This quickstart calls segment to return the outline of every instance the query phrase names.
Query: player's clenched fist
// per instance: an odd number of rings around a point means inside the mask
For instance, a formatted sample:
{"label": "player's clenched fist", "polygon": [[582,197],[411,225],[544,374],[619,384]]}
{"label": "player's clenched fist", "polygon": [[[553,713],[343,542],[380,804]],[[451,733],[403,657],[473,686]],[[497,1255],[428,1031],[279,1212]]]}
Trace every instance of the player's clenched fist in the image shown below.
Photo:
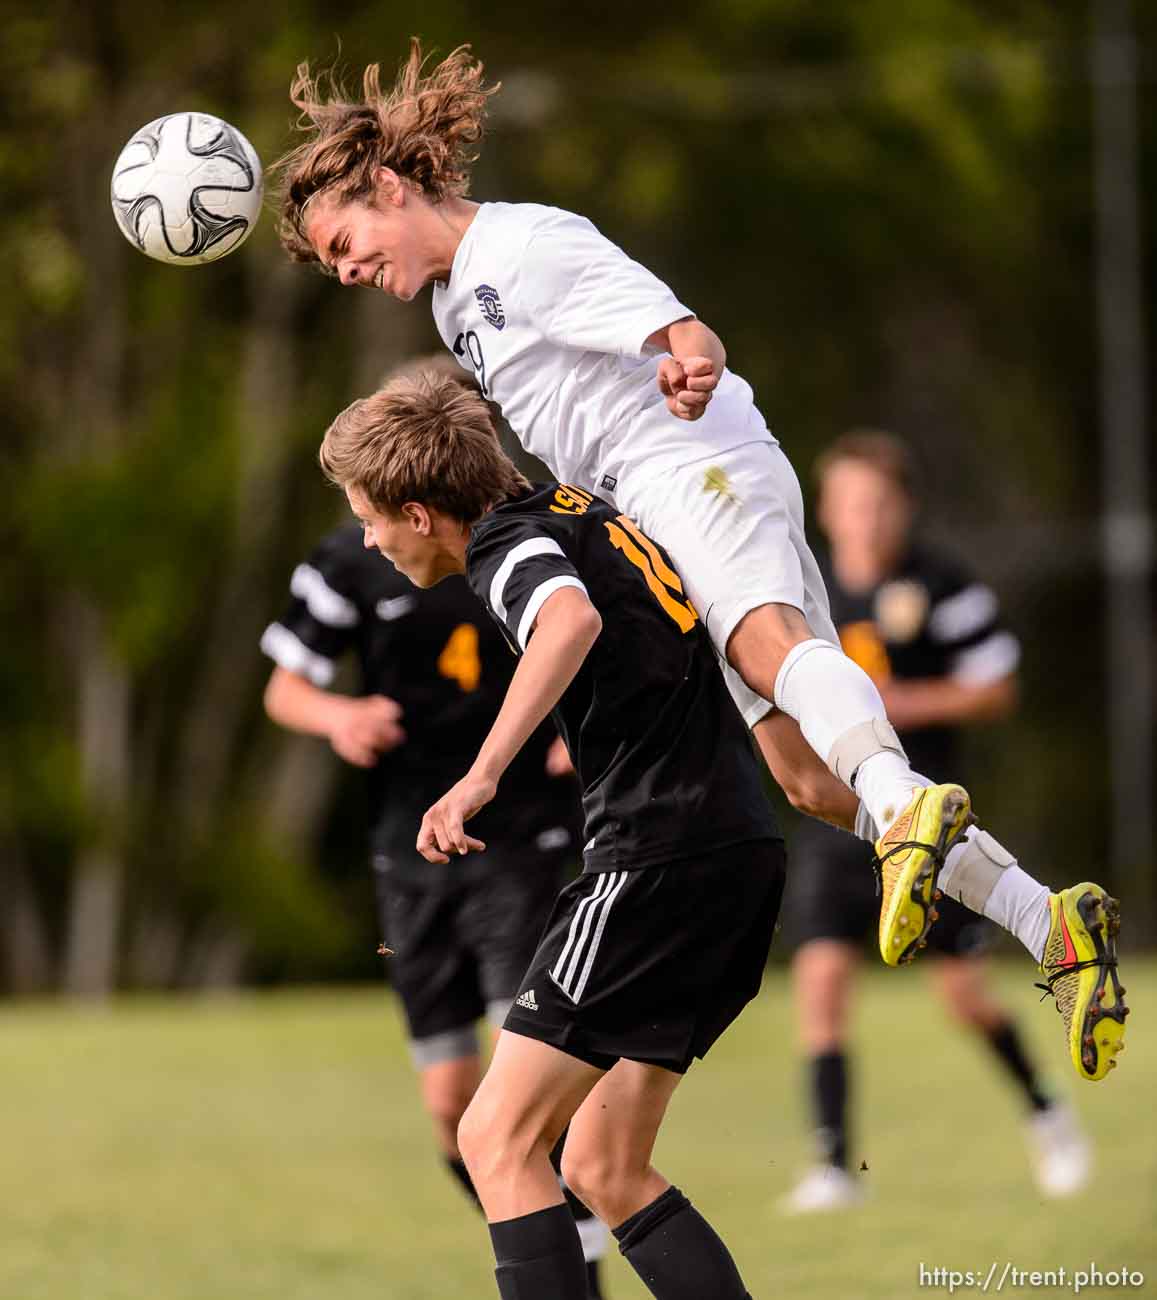
{"label": "player's clenched fist", "polygon": [[329,737],[332,747],[341,758],[354,765],[367,768],[373,766],[380,754],[395,748],[406,740],[406,734],[401,724],[402,709],[397,702],[383,695],[372,695],[366,697],[342,699],[329,729]]}
{"label": "player's clenched fist", "polygon": [[702,415],[720,378],[712,359],[702,356],[678,358],[667,356],[660,361],[657,374],[660,391],[664,394],[668,408],[678,418],[695,421]]}
{"label": "player's clenched fist", "polygon": [[434,863],[447,863],[451,854],[461,856],[470,851],[481,851],[485,849],[485,843],[467,834],[463,824],[494,798],[497,786],[494,782],[468,775],[458,782],[424,814],[416,844],[417,851],[428,861]]}

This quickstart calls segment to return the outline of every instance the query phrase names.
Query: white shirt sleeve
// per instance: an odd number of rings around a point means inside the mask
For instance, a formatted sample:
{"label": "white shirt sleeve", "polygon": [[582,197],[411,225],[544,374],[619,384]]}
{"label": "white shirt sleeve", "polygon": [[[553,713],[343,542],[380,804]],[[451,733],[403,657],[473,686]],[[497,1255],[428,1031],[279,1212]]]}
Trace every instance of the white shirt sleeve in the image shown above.
{"label": "white shirt sleeve", "polygon": [[525,249],[521,268],[524,291],[539,330],[552,341],[563,346],[641,359],[647,337],[676,321],[694,315],[655,275],[634,261],[583,217],[562,212],[534,231]]}

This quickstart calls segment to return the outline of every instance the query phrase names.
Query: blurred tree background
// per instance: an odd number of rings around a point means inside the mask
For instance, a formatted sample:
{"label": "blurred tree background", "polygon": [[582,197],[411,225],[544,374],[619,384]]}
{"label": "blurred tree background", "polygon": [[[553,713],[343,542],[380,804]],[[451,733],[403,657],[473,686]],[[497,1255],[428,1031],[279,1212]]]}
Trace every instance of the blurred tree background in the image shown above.
{"label": "blurred tree background", "polygon": [[[504,86],[474,183],[474,197],[547,202],[579,210],[660,275],[720,333],[802,476],[825,442],[853,424],[890,428],[913,441],[924,469],[929,529],[988,576],[1025,644],[1023,712],[1014,723],[975,737],[974,802],[1030,869],[1053,884],[1089,876],[1144,898],[1154,861],[1106,862],[1109,797],[1103,650],[1090,20],[1085,5],[981,0],[702,0],[654,8],[580,0],[561,8],[435,0],[391,5],[289,0],[275,20],[260,7],[203,0],[195,6],[17,1],[0,20],[0,276],[0,374],[6,414],[0,468],[0,988],[97,996],[115,987],[191,987],[366,975],[375,969],[357,790],[324,744],[282,736],[262,719],[260,630],[279,611],[291,566],[340,512],[312,457],[329,418],[397,361],[438,345],[428,311],[346,291],[283,258],[268,219],[240,252],[213,266],[177,270],[143,259],[118,233],[107,204],[111,163],[135,128],[169,110],[205,109],[237,124],[268,163],[289,145],[292,114],[286,91],[297,61],[396,64],[412,31],[444,50],[469,40]],[[1143,122],[1152,118],[1156,9],[1136,6]],[[1154,135],[1142,137],[1142,190],[1157,178]]]}

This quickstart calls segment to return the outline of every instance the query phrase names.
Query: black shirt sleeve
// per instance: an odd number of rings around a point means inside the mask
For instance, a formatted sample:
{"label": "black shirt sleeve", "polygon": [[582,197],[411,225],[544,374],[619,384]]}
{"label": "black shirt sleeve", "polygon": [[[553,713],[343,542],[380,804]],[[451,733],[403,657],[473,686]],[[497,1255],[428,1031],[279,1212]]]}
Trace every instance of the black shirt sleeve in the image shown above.
{"label": "black shirt sleeve", "polygon": [[573,564],[555,538],[531,520],[511,519],[491,522],[472,542],[468,559],[468,576],[471,587],[495,617],[519,651],[525,651],[536,616],[548,597],[561,588],[573,587],[587,593],[587,589]]}
{"label": "black shirt sleeve", "polygon": [[307,559],[294,569],[290,583],[290,600],[280,618],[267,627],[260,641],[261,650],[279,666],[306,678],[318,687],[327,688],[335,677],[337,660],[354,645],[363,615],[354,598],[353,576],[343,555],[340,531],[323,539]]}
{"label": "black shirt sleeve", "polygon": [[999,679],[1016,670],[1020,654],[1019,642],[1003,623],[996,594],[988,585],[976,579],[955,562],[941,559],[931,583],[932,599],[928,617],[928,637],[944,659],[948,677],[981,685]]}

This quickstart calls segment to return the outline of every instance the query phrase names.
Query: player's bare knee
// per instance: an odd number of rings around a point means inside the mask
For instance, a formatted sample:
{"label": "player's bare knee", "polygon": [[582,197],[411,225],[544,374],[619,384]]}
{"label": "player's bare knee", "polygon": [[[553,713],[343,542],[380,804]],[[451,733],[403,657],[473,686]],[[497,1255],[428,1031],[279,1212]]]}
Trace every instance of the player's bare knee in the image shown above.
{"label": "player's bare knee", "polygon": [[597,1213],[596,1204],[600,1199],[602,1191],[612,1181],[611,1162],[607,1154],[588,1150],[573,1151],[569,1146],[564,1149],[560,1167],[560,1174],[569,1189],[585,1204]]}
{"label": "player's bare knee", "polygon": [[622,1206],[636,1204],[637,1188],[646,1174],[646,1168],[635,1170],[628,1167],[611,1152],[595,1152],[591,1151],[568,1153],[564,1151],[561,1174],[568,1188],[605,1223],[616,1224],[629,1216],[630,1210],[621,1213]]}
{"label": "player's bare knee", "polygon": [[472,1176],[482,1169],[488,1158],[492,1158],[495,1148],[502,1141],[502,1135],[483,1100],[476,1096],[465,1109],[456,1126],[457,1147]]}
{"label": "player's bare knee", "polygon": [[748,685],[769,700],[773,698],[775,680],[786,656],[795,645],[812,638],[813,634],[802,612],[789,605],[770,603],[750,611],[742,618],[729,638],[726,649],[727,659]]}

